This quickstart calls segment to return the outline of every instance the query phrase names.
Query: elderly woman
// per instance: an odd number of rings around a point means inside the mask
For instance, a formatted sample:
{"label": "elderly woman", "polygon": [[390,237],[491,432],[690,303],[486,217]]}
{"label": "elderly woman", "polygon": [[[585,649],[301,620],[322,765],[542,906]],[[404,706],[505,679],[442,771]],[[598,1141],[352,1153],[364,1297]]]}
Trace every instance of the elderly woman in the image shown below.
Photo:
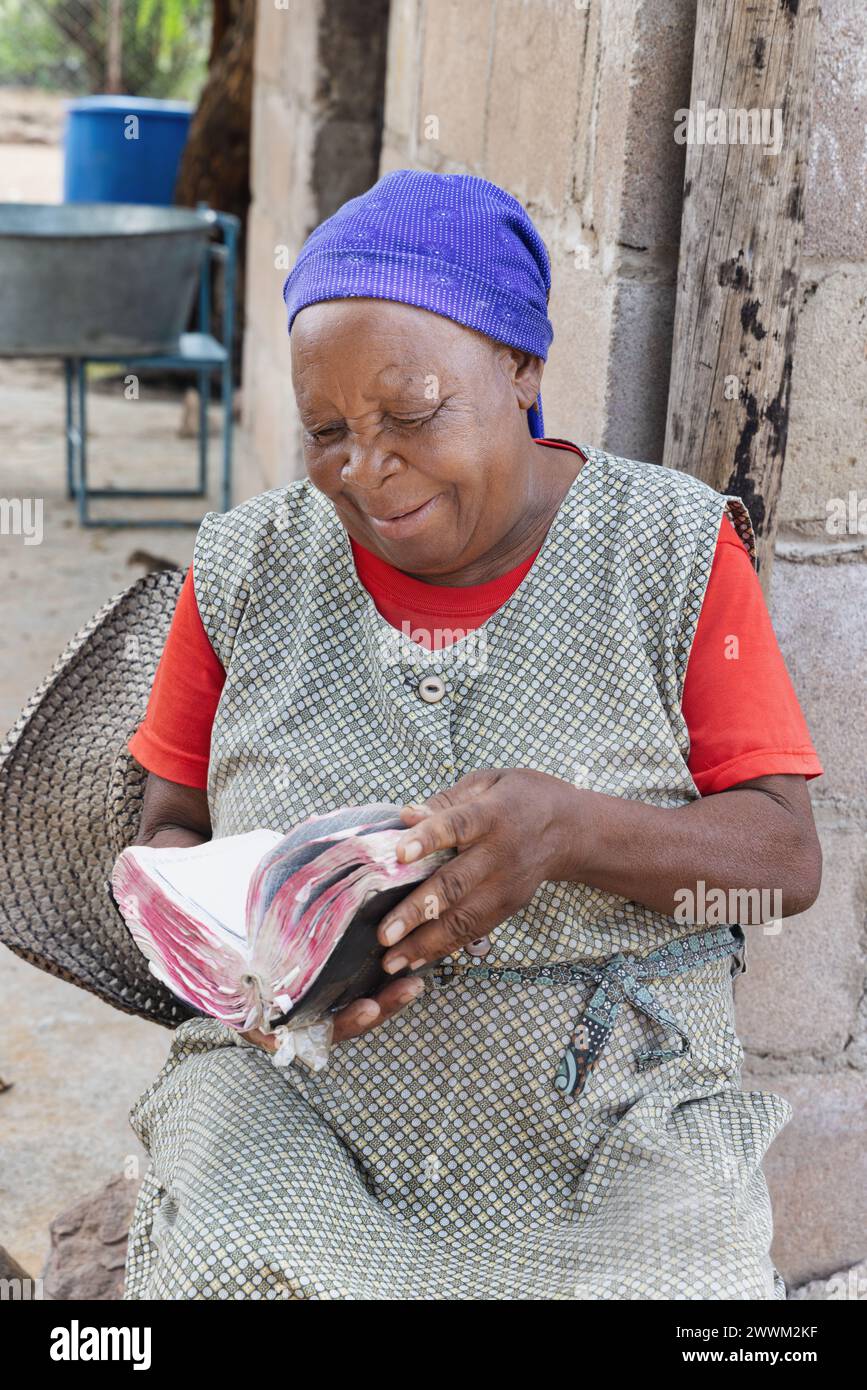
{"label": "elderly woman", "polygon": [[404,804],[403,858],[450,846],[458,852],[380,924],[389,984],[335,1016],[335,1046],[324,1071],[273,1067],[268,1038],[197,1018],[179,1026],[164,1070],[131,1115],[152,1160],[131,1230],[127,1297],[338,1299],[781,1299],[785,1287],[770,1258],[771,1210],[761,1159],[791,1111],[774,1093],[741,1092],[732,999],[751,903],[771,890],[775,918],[804,911],[818,895],[821,860],[805,783],[821,771],[762,602],[747,511],[690,476],[543,436],[540,382],[550,340],[548,255],[528,216],[508,193],[476,177],[393,171],[313,232],[284,286],[308,478],[203,519],[146,715],[129,748],[149,772],[139,842],[178,846],[267,826],[281,831],[314,813],[377,800]]}

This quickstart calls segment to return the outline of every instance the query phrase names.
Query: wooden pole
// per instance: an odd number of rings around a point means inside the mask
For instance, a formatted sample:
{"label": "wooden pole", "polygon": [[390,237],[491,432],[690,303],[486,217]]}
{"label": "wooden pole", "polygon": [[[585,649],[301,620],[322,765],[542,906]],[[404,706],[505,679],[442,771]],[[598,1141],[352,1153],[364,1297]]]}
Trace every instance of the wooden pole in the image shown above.
{"label": "wooden pole", "polygon": [[698,0],[690,109],[676,114],[675,138],[687,144],[676,306],[664,463],[699,477],[721,492],[740,495],[750,512],[756,534],[760,577],[767,592],[787,438],[818,6],[815,0]]}
{"label": "wooden pole", "polygon": [[122,0],[109,0],[106,89],[108,93],[121,93],[122,89]]}

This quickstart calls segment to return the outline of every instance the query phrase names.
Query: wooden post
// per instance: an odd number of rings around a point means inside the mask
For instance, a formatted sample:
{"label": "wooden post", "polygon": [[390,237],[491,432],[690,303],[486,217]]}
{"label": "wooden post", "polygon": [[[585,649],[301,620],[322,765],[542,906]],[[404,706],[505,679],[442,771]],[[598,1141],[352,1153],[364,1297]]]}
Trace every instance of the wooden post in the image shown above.
{"label": "wooden post", "polygon": [[721,492],[740,495],[750,512],[756,534],[760,577],[767,592],[787,438],[818,6],[815,0],[698,0],[690,113],[676,113],[675,139],[688,141],[664,464],[698,476]]}
{"label": "wooden post", "polygon": [[106,91],[110,93],[121,93],[122,89],[122,0],[109,0],[108,11],[107,60]]}

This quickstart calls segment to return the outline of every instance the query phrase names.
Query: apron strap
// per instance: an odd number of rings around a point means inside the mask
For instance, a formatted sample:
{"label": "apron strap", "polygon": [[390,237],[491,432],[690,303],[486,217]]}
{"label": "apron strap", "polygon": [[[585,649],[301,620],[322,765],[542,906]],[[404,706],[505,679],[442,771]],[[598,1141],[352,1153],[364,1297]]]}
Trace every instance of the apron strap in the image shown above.
{"label": "apron strap", "polygon": [[689,1036],[683,1026],[643,982],[669,977],[703,965],[713,960],[742,952],[743,930],[727,926],[672,941],[645,957],[615,955],[601,966],[582,968],[582,973],[595,980],[598,986],[569,1040],[554,1079],[554,1087],[563,1097],[571,1099],[580,1094],[592,1069],[603,1055],[621,1007],[627,1001],[643,1014],[677,1037],[679,1045],[652,1048],[636,1054],[636,1069],[643,1071],[690,1052]]}

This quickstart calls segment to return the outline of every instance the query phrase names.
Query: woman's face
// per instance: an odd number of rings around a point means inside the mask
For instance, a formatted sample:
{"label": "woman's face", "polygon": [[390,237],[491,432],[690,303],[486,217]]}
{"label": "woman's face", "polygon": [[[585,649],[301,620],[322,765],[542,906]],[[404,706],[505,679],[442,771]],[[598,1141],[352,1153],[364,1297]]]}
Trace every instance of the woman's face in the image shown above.
{"label": "woman's face", "polygon": [[331,499],[350,537],[401,570],[429,579],[456,575],[496,549],[532,513],[533,443],[528,431],[526,411],[538,395],[542,364],[539,359],[500,345],[439,315],[399,303],[351,298],[311,305],[297,315],[291,334],[293,383],[304,429],[305,462],[311,482]]}

